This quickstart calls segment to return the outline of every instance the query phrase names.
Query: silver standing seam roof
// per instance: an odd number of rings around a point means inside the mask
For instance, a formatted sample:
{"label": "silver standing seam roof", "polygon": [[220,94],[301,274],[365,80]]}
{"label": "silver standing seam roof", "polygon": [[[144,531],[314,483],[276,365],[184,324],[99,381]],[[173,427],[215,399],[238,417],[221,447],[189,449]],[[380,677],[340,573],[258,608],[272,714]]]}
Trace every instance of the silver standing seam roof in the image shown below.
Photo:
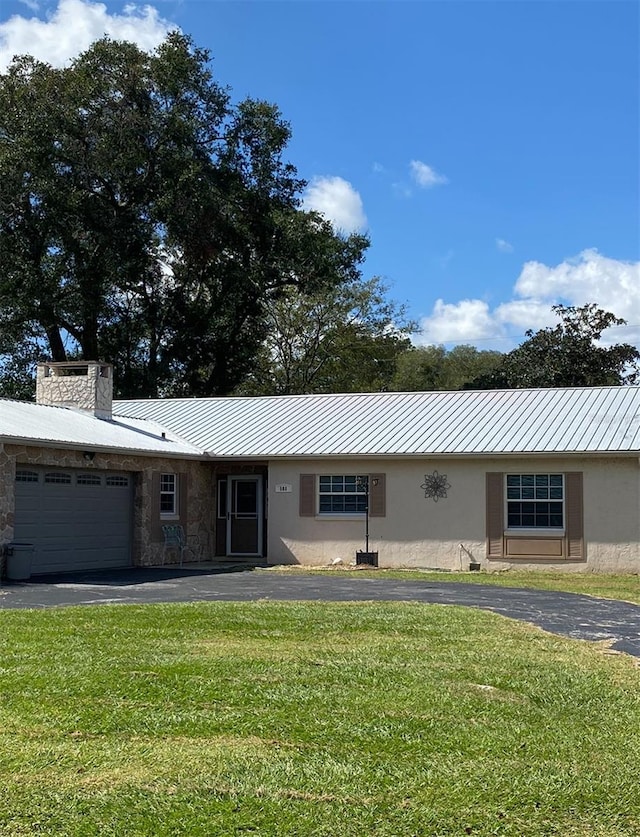
{"label": "silver standing seam roof", "polygon": [[450,455],[596,453],[640,454],[640,387],[622,387],[352,394],[141,400],[114,401],[114,415],[156,421],[188,443],[213,456],[236,458]]}
{"label": "silver standing seam roof", "polygon": [[37,444],[50,447],[77,448],[87,450],[100,450],[172,457],[200,457],[203,453],[191,444],[177,437],[166,428],[149,419],[137,418],[121,418],[116,416],[111,420],[98,418],[87,412],[77,409],[0,399],[0,442],[23,444]]}

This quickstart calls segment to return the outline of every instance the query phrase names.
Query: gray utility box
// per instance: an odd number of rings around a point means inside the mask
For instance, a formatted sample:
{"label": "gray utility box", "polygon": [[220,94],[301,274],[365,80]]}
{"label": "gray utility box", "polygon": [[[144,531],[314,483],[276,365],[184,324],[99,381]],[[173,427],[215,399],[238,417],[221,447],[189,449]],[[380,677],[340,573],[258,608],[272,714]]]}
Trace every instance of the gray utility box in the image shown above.
{"label": "gray utility box", "polygon": [[6,575],[8,580],[28,580],[31,575],[31,571],[32,561],[35,550],[35,546],[30,543],[12,542],[7,545],[6,564]]}

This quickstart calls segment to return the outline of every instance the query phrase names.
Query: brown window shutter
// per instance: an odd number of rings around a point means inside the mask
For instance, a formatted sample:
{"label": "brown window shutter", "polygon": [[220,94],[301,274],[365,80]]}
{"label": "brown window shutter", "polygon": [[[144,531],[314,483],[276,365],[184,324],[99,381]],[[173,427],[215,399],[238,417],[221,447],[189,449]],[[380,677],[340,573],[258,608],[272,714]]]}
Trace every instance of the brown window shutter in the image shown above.
{"label": "brown window shutter", "polygon": [[486,522],[487,558],[502,558],[504,554],[504,478],[502,472],[486,472]]}
{"label": "brown window shutter", "polygon": [[316,512],[316,479],[315,474],[301,474],[299,488],[299,516],[315,516]]}
{"label": "brown window shutter", "polygon": [[185,473],[181,473],[176,475],[178,486],[178,504],[179,522],[186,530],[188,511],[188,497],[189,475]]}
{"label": "brown window shutter", "polygon": [[151,479],[150,518],[151,538],[152,542],[158,542],[163,540],[163,535],[161,527],[160,508],[160,472],[153,472]]}
{"label": "brown window shutter", "polygon": [[369,495],[369,515],[372,517],[382,517],[386,516],[386,475],[383,473],[369,474],[369,484],[370,488]]}
{"label": "brown window shutter", "polygon": [[579,472],[570,472],[565,474],[565,528],[567,547],[567,559],[581,560],[585,559],[584,538],[583,487],[583,474]]}

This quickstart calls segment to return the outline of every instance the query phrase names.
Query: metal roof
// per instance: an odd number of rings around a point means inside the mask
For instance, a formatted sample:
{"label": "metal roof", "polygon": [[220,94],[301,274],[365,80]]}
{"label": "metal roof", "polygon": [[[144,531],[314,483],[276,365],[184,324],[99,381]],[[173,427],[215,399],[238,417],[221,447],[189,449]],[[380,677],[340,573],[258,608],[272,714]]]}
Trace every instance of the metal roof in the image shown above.
{"label": "metal roof", "polygon": [[91,450],[123,451],[145,454],[188,457],[201,455],[201,451],[163,427],[148,419],[115,417],[111,420],[100,419],[80,410],[0,399],[0,442],[35,443],[47,446],[76,447]]}
{"label": "metal roof", "polygon": [[310,395],[289,396],[187,399],[131,400],[113,402],[115,414],[154,420],[198,448],[220,457],[257,458],[345,456],[461,455],[640,452],[640,387],[587,388]]}

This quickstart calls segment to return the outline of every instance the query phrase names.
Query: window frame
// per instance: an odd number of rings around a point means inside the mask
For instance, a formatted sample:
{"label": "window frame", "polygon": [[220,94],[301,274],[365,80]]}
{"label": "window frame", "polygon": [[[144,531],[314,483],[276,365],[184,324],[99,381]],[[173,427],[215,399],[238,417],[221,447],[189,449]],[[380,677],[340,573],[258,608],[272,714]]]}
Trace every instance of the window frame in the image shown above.
{"label": "window frame", "polygon": [[[325,519],[330,518],[337,518],[342,519],[355,518],[359,519],[365,517],[367,510],[367,492],[364,482],[358,484],[358,480],[369,483],[370,478],[368,474],[332,474],[317,474],[316,493],[316,512],[317,516]],[[355,509],[337,509],[332,502],[331,508],[323,509],[323,499],[332,501],[341,498],[344,506],[349,499],[355,498]],[[345,490],[347,480],[354,480],[355,490]],[[323,482],[329,480],[329,490],[322,490]],[[343,490],[333,490],[339,487]],[[337,501],[336,506],[341,505]],[[340,487],[338,480],[342,483]]]}
{"label": "window frame", "polygon": [[[505,524],[504,531],[514,534],[537,534],[548,533],[562,536],[565,532],[567,517],[566,502],[567,496],[565,472],[527,472],[509,472],[504,474],[504,518]],[[521,505],[525,503],[532,504],[534,508],[529,513],[533,513],[534,522],[521,525],[510,523],[509,506],[517,503]],[[553,525],[549,523],[543,525],[536,525],[535,521],[536,513],[535,507],[547,504],[547,515],[550,520],[552,514],[551,509],[551,503],[561,503],[561,525]],[[551,497],[551,488],[561,488],[561,497]],[[547,486],[540,486],[536,484],[536,478],[546,477]],[[547,497],[535,497],[538,488],[547,490]],[[509,497],[509,490],[514,490],[520,488],[520,497]],[[522,497],[523,489],[532,489],[533,497]],[[509,485],[510,478],[518,478],[520,482],[519,486]],[[524,477],[533,479],[532,485],[523,485],[522,481]],[[551,484],[551,478],[558,478],[562,481],[560,486]],[[522,507],[518,513],[523,516]]]}
{"label": "window frame", "polygon": [[[179,491],[179,481],[177,473],[166,472],[160,473],[159,484],[159,506],[160,518],[164,520],[179,519],[179,499],[178,495]],[[164,501],[171,498],[171,508],[163,508]]]}

